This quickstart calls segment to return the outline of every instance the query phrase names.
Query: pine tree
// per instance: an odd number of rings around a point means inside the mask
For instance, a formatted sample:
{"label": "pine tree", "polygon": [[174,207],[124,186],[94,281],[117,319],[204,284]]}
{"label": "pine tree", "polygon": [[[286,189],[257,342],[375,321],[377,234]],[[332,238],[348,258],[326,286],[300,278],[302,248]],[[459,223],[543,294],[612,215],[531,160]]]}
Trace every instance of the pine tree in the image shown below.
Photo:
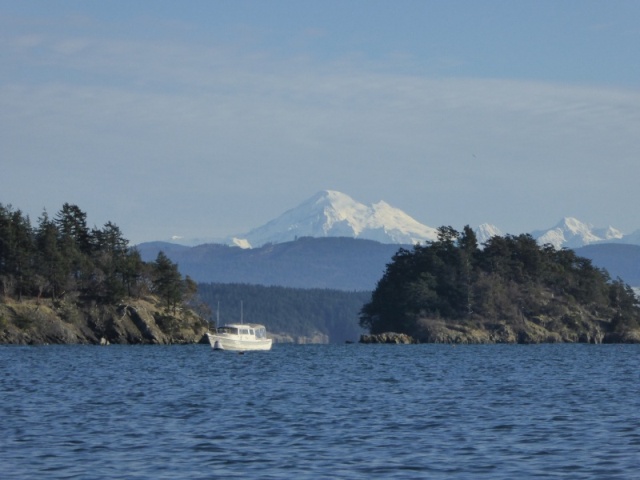
{"label": "pine tree", "polygon": [[153,266],[153,286],[155,293],[159,295],[166,304],[167,309],[172,309],[175,314],[178,305],[182,301],[183,295],[183,287],[182,278],[178,270],[178,266],[174,263],[161,251],[158,254]]}
{"label": "pine tree", "polygon": [[58,243],[58,230],[54,222],[50,220],[45,210],[39,219],[39,223],[36,232],[36,241],[38,253],[38,258],[37,263],[39,272],[43,280],[41,290],[50,294],[54,300],[65,293],[64,286],[69,270],[68,264],[62,255]]}
{"label": "pine tree", "polygon": [[22,294],[30,290],[30,284],[32,275],[33,259],[35,248],[32,228],[28,217],[23,215],[20,210],[13,211],[10,205],[5,207],[0,203],[0,278],[2,282],[2,291],[4,295],[11,295],[17,290],[18,297],[21,298]]}
{"label": "pine tree", "polygon": [[95,260],[97,266],[103,274],[102,289],[102,293],[107,301],[112,302],[117,301],[127,294],[125,278],[132,275],[129,272],[130,268],[127,262],[129,253],[128,242],[123,236],[119,227],[111,222],[107,222],[101,230],[94,229],[92,236],[94,244],[93,252],[96,257]]}

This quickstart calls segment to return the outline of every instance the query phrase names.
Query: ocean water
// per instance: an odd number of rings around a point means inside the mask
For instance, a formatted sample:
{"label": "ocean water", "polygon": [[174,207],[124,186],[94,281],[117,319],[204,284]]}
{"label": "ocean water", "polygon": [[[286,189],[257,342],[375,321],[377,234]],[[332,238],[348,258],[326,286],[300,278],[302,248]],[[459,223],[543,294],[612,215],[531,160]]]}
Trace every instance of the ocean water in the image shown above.
{"label": "ocean water", "polygon": [[494,345],[478,346],[412,345],[353,345],[274,345],[273,351],[248,353],[213,352],[207,345],[177,346],[82,346],[0,347],[0,479],[209,479],[213,478],[316,479],[511,478],[640,479],[640,345]]}

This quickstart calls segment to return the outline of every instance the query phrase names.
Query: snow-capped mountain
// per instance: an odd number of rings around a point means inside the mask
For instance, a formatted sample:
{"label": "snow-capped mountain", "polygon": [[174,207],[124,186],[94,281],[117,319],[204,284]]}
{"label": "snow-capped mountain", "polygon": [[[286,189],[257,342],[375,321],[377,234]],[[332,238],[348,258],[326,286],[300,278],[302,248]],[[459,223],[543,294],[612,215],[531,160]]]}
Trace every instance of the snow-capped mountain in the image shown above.
{"label": "snow-capped mountain", "polygon": [[612,227],[604,228],[594,228],[592,225],[584,223],[572,217],[565,217],[555,226],[548,230],[540,230],[532,232],[532,236],[536,239],[539,244],[552,244],[556,249],[565,248],[575,248],[595,243],[604,242],[617,242],[622,240],[624,236],[622,232]]}
{"label": "snow-capped mountain", "polygon": [[497,227],[494,225],[486,223],[482,223],[475,231],[476,236],[478,244],[481,245],[487,241],[491,238],[495,236],[504,236],[503,232]]}
{"label": "snow-capped mountain", "polygon": [[308,236],[315,237],[349,237],[374,240],[383,243],[413,244],[437,239],[437,230],[420,223],[402,211],[382,201],[369,206],[359,203],[347,195],[336,191],[328,190],[320,192],[301,204],[262,226],[254,229],[245,234],[232,238],[229,243],[245,248],[258,247],[268,243],[281,243],[294,240],[298,237]]}
{"label": "snow-capped mountain", "polygon": [[[437,240],[437,229],[420,223],[402,211],[382,201],[368,206],[358,202],[346,194],[331,190],[326,190],[318,193],[301,204],[267,223],[244,234],[222,239],[202,238],[194,239],[172,238],[170,242],[190,246],[208,243],[224,243],[245,248],[259,247],[269,243],[277,244],[292,241],[299,237],[347,237],[372,240],[387,244],[400,244],[407,245]],[[628,235],[613,227],[596,228],[573,217],[565,217],[552,228],[530,232],[540,245],[550,244],[557,248],[577,248],[596,243],[620,243],[640,245],[640,230]],[[494,236],[504,236],[503,232],[494,225],[485,222],[475,229],[478,244],[482,245]],[[510,232],[516,235],[520,232]]]}

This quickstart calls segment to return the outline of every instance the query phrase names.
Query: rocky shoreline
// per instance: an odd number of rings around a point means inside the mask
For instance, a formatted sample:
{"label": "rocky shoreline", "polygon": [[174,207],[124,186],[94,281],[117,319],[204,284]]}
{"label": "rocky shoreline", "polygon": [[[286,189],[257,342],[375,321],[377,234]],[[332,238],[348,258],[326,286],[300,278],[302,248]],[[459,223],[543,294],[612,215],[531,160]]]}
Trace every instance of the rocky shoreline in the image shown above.
{"label": "rocky shoreline", "polygon": [[360,339],[360,343],[367,344],[411,344],[420,343],[410,336],[406,334],[391,332],[384,332],[386,333],[374,334],[365,334],[361,335]]}
{"label": "rocky shoreline", "polygon": [[[167,310],[157,297],[149,296],[142,299],[128,299],[117,305],[106,305],[93,302],[53,301],[47,299],[7,300],[0,304],[0,344],[29,345],[58,344],[83,344],[98,345],[121,344],[187,344],[207,342],[205,334],[209,328],[207,322],[190,309],[178,309],[175,313]],[[606,322],[585,322],[580,325],[566,325],[561,328],[549,329],[551,322],[525,320],[516,326],[505,321],[482,325],[464,325],[438,320],[422,321],[420,331],[415,335],[393,332],[361,335],[359,342],[365,344],[405,344],[428,343],[457,344],[494,344],[498,343],[521,344],[554,343],[640,343],[640,330],[634,329],[611,331]],[[285,334],[272,334],[276,343],[306,343],[327,344],[330,340],[324,335],[295,338]]]}
{"label": "rocky shoreline", "polygon": [[166,310],[158,298],[150,296],[143,299],[129,299],[117,305],[106,305],[89,302],[56,301],[31,299],[23,301],[6,301],[0,304],[0,344],[29,345],[58,344],[88,344],[97,345],[120,344],[180,344],[197,343],[202,341],[208,328],[207,322],[190,309],[180,309],[175,312]]}
{"label": "rocky shoreline", "polygon": [[640,342],[640,330],[632,329],[621,332],[607,332],[602,329],[592,325],[579,331],[573,330],[550,331],[532,322],[526,322],[516,328],[504,322],[493,325],[491,329],[486,329],[457,325],[448,325],[443,322],[439,322],[431,325],[420,332],[420,336],[413,336],[402,333],[388,332],[361,335],[359,343],[368,344],[415,344],[424,343],[447,344],[530,344],[553,343],[583,343],[587,344],[618,343],[636,344]]}

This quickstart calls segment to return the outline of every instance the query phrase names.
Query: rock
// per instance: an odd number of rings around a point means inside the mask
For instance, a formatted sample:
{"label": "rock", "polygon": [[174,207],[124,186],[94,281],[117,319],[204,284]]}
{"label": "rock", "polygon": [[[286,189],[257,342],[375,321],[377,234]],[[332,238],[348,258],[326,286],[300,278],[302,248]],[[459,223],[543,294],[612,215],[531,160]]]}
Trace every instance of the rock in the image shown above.
{"label": "rock", "polygon": [[413,344],[418,343],[412,337],[406,334],[401,333],[389,332],[384,333],[367,335],[368,334],[361,335],[360,339],[360,343],[369,344]]}
{"label": "rock", "polygon": [[0,344],[93,344],[98,345],[121,344],[174,344],[197,343],[207,331],[207,322],[188,309],[182,309],[176,313],[168,312],[157,298],[150,296],[146,298],[127,299],[127,303],[118,306],[90,303],[31,299],[20,301],[10,299],[0,303]]}

